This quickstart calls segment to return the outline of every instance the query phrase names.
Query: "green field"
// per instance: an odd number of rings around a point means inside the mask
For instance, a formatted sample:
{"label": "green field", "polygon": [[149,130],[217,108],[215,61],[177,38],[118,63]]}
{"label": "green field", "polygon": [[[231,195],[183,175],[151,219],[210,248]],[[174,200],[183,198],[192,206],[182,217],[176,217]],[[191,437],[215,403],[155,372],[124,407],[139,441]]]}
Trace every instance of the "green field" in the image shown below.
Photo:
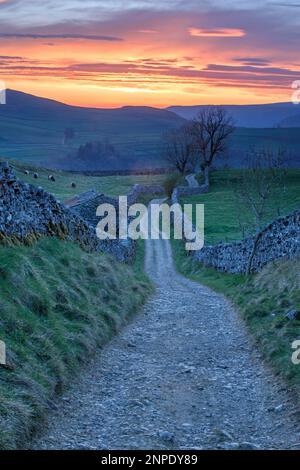
{"label": "green field", "polygon": [[[0,117],[0,153],[4,158],[14,159],[42,166],[57,167],[60,161],[72,152],[76,151],[80,145],[91,141],[102,140],[108,138],[120,154],[120,168],[124,168],[124,163],[128,157],[133,157],[135,161],[140,162],[140,167],[162,167],[168,165],[162,158],[163,147],[161,138],[163,134],[158,131],[153,132],[142,129],[131,130],[126,128],[120,132],[111,132],[107,129],[86,129],[80,128],[78,123],[74,140],[64,145],[62,144],[63,132],[63,124],[58,124],[56,129],[51,123],[42,123],[43,128],[37,128],[35,123],[26,122],[4,119]],[[229,144],[228,156],[222,160],[219,164],[237,167],[242,166],[247,154],[251,148],[263,148],[276,151],[282,148],[291,154],[291,166],[300,167],[300,134],[298,128],[284,129],[257,129],[237,128]]]}
{"label": "green field", "polygon": [[269,151],[278,152],[278,150],[282,150],[286,151],[292,168],[296,167],[300,168],[300,135],[299,128],[267,128],[263,129],[257,128],[237,128],[228,143],[228,158],[224,160],[224,164],[228,163],[230,167],[240,167],[244,160],[248,152],[252,149],[265,149]]}
{"label": "green field", "polygon": [[[230,241],[237,240],[242,238],[242,233],[239,224],[239,214],[240,208],[238,207],[234,191],[234,187],[237,183],[237,178],[239,174],[239,170],[223,170],[211,173],[211,184],[210,191],[206,194],[197,196],[181,197],[181,203],[186,203],[193,204],[200,203],[204,204],[205,216],[205,244],[215,244],[221,241]],[[269,200],[268,208],[265,219],[266,224],[270,222],[278,216],[277,208],[280,206],[280,213],[283,215],[293,211],[300,207],[300,170],[288,170],[286,181],[286,188],[285,192]],[[252,214],[249,212],[243,215],[251,224]]]}
{"label": "green field", "polygon": [[[18,132],[18,126],[13,126],[9,132],[15,140],[11,143],[6,139],[0,138],[0,154],[4,157],[10,159],[17,159],[21,161],[41,166],[46,166],[52,168],[56,168],[60,166],[62,160],[72,153],[76,152],[81,144],[86,144],[87,142],[102,141],[109,137],[109,142],[114,145],[117,151],[120,155],[119,169],[130,167],[126,162],[128,156],[138,162],[138,168],[147,168],[168,166],[161,158],[162,149],[161,140],[161,134],[157,133],[149,134],[140,134],[132,133],[125,136],[114,134],[110,136],[107,133],[95,131],[85,131],[78,130],[74,139],[70,142],[64,145],[62,144],[63,130],[58,130],[54,131],[43,138],[36,134],[36,129],[31,129],[30,142],[27,142],[28,135],[23,141],[14,137]],[[26,125],[20,129],[21,136],[27,132]]]}
{"label": "green field", "polygon": [[[162,184],[167,175],[148,175],[116,176],[86,176],[82,174],[77,174],[58,170],[52,171],[37,167],[23,164],[19,162],[13,161],[12,165],[18,178],[28,183],[43,187],[47,191],[55,195],[59,200],[64,201],[80,193],[93,189],[98,192],[113,196],[126,195],[132,188],[134,184],[150,185],[151,184]],[[50,173],[55,176],[56,181],[54,182],[47,180]],[[33,173],[38,172],[39,178],[34,180]],[[23,171],[29,170],[31,174],[27,175]],[[76,185],[75,189],[71,187],[73,181]]]}

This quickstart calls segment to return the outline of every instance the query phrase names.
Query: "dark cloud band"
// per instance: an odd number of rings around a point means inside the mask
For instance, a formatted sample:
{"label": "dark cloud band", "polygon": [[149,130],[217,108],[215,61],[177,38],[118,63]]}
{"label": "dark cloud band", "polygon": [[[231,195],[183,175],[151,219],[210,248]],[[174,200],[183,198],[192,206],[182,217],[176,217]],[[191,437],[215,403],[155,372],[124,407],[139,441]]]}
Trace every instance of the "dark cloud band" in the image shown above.
{"label": "dark cloud band", "polygon": [[122,41],[123,39],[119,37],[102,35],[95,35],[73,34],[43,34],[21,33],[0,33],[1,38],[36,39],[82,39],[92,41]]}

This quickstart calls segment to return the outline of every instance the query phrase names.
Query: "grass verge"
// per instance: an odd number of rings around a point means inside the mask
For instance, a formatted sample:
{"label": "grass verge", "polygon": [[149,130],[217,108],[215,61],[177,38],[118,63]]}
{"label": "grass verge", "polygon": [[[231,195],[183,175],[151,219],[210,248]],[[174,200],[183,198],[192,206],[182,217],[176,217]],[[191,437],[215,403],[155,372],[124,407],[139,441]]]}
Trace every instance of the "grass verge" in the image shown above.
{"label": "grass verge", "polygon": [[300,321],[286,319],[286,312],[293,309],[300,309],[300,258],[292,260],[279,260],[268,265],[258,274],[247,276],[236,274],[221,273],[212,268],[206,268],[187,254],[181,241],[173,240],[172,243],[175,262],[178,271],[185,276],[193,280],[206,285],[216,291],[223,294],[233,302],[241,313],[248,327],[264,356],[277,374],[281,375],[296,392],[299,398],[300,372],[300,366],[292,363],[291,358],[293,351],[291,347],[293,341],[300,338]]}
{"label": "grass verge", "polygon": [[43,238],[31,247],[24,246],[0,247],[0,306],[1,310],[0,329],[0,339],[6,342],[8,362],[12,369],[0,368],[0,449],[12,449],[20,447],[39,425],[48,409],[55,394],[61,392],[73,376],[78,373],[96,349],[104,345],[139,307],[151,291],[151,285],[142,271],[143,257],[143,246],[139,245],[136,264],[132,267],[122,265],[105,255],[85,253],[75,244],[51,238]]}

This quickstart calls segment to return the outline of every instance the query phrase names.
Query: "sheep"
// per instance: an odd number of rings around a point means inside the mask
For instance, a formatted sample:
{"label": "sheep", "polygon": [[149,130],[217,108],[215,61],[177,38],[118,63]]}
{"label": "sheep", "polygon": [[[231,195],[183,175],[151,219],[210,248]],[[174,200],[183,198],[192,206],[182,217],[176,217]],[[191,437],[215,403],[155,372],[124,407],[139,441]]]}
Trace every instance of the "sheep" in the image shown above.
{"label": "sheep", "polygon": [[48,178],[48,180],[55,182],[55,177],[53,175],[49,175]]}
{"label": "sheep", "polygon": [[33,176],[36,180],[39,176],[38,173],[34,173]]}
{"label": "sheep", "polygon": [[30,173],[28,170],[24,170],[24,174],[27,175],[31,174]]}
{"label": "sheep", "polygon": [[72,188],[76,188],[76,183],[74,182],[72,182],[71,185]]}

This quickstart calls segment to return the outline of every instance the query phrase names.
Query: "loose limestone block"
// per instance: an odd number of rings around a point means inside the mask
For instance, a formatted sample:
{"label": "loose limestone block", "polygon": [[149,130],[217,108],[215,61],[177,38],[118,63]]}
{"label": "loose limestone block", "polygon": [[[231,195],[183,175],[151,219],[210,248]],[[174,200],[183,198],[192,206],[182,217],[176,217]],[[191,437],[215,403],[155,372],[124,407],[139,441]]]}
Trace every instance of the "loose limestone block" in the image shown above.
{"label": "loose limestone block", "polygon": [[290,320],[300,320],[300,310],[296,309],[294,309],[290,311],[286,314],[286,317]]}

